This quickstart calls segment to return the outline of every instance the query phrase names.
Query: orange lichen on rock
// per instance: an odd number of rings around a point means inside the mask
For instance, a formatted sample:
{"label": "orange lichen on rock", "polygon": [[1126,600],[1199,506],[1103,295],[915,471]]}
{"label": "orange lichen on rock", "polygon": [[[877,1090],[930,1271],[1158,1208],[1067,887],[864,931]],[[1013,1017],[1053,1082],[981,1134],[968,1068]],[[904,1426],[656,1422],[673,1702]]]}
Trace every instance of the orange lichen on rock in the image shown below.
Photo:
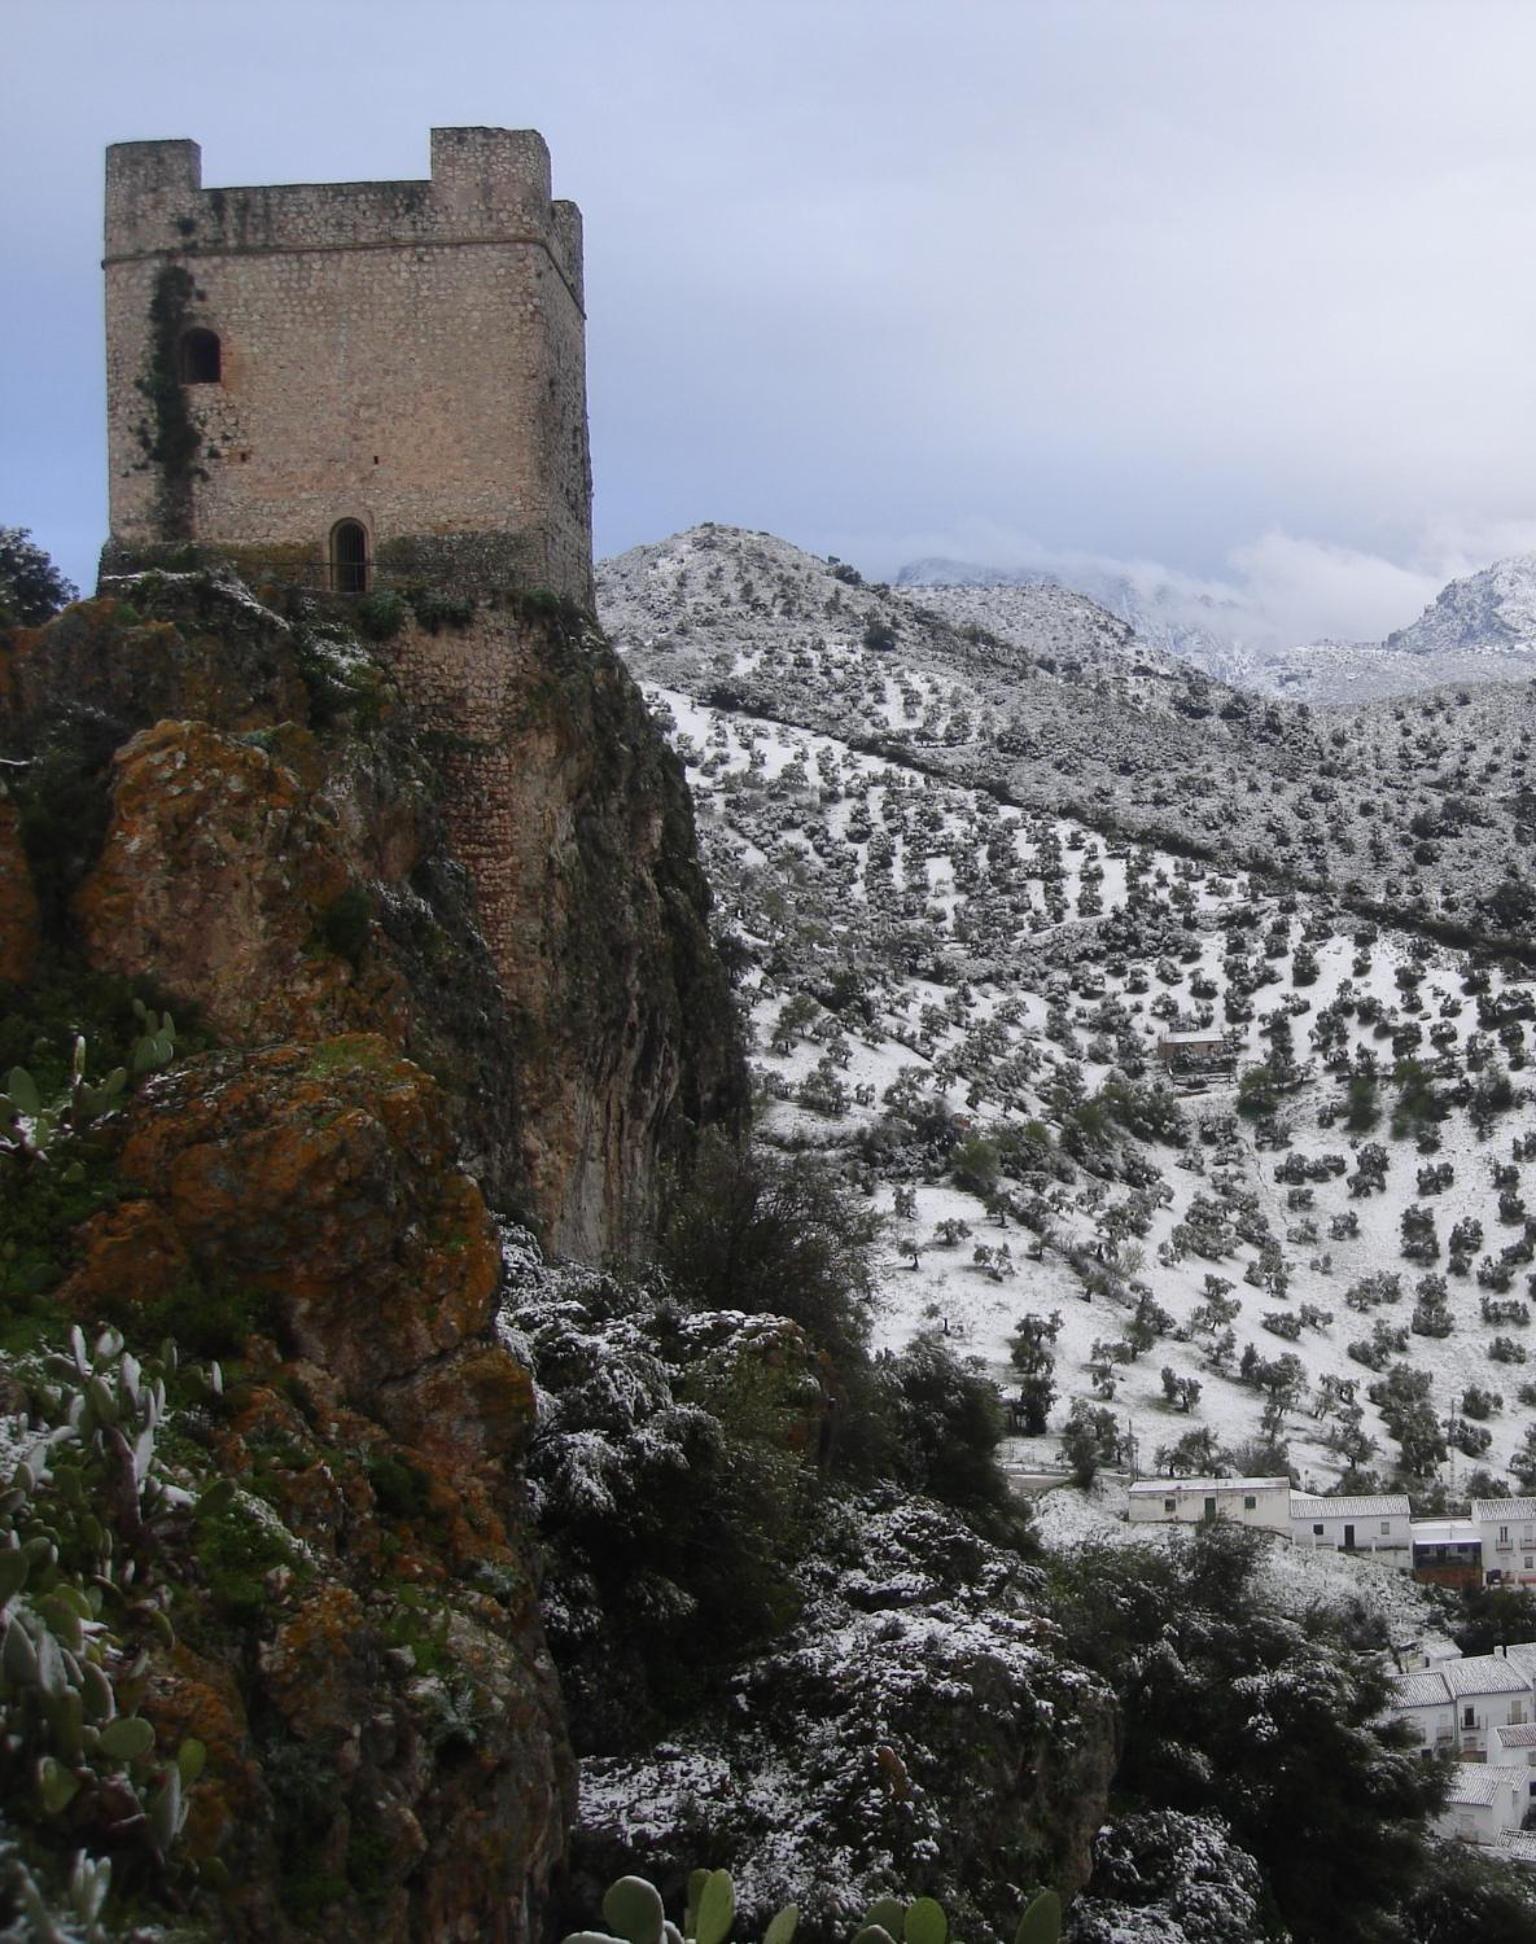
{"label": "orange lichen on rock", "polygon": [[[285,1349],[321,1365],[349,1400],[387,1400],[380,1387],[399,1383],[488,1331],[500,1271],[496,1234],[478,1187],[458,1169],[445,1103],[435,1081],[376,1037],[353,1036],[306,1048],[285,1046],[247,1055],[210,1055],[183,1063],[139,1096],[131,1109],[118,1167],[123,1180],[159,1209],[200,1274],[267,1293]],[[86,1255],[75,1284],[108,1293],[116,1232],[105,1222],[86,1238]],[[125,1291],[137,1268],[123,1265]]]}
{"label": "orange lichen on rock", "polygon": [[249,1723],[233,1671],[179,1644],[169,1658],[152,1664],[140,1711],[155,1726],[160,1747],[171,1756],[186,1739],[200,1740],[207,1751],[206,1771],[190,1792],[185,1840],[191,1855],[198,1860],[218,1854],[240,1816],[248,1816],[261,1805],[264,1794],[260,1769],[249,1746]]}
{"label": "orange lichen on rock", "polygon": [[191,1262],[175,1226],[163,1209],[150,1200],[131,1200],[98,1212],[79,1231],[80,1265],[59,1293],[62,1305],[83,1321],[123,1320],[161,1300],[188,1271]]}
{"label": "orange lichen on rock", "polygon": [[75,898],[74,912],[93,965],[126,976],[152,977],[169,992],[196,1004],[219,1035],[247,1042],[270,1038],[314,1039],[350,1027],[376,1028],[402,1043],[406,1028],[406,995],[399,973],[376,957],[364,973],[324,942],[326,919],[353,884],[336,820],[299,772],[312,752],[307,732],[290,729],[280,744],[290,761],[202,722],[166,721],[133,737],[114,755],[110,822],[99,859]]}

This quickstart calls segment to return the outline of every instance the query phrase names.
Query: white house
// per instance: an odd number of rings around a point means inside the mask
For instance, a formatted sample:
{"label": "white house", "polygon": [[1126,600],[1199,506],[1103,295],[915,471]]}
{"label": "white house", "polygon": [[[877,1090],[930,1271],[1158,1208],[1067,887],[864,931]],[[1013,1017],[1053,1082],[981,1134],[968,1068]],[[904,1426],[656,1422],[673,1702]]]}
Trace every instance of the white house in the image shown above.
{"label": "white house", "polygon": [[1289,1509],[1291,1490],[1288,1478],[1145,1479],[1129,1487],[1129,1515],[1131,1522],[1198,1523],[1222,1520],[1289,1535],[1291,1529]]}
{"label": "white house", "polygon": [[1481,1535],[1483,1570],[1486,1584],[1536,1586],[1536,1497],[1473,1500],[1470,1514]]}
{"label": "white house", "polygon": [[1457,1746],[1455,1700],[1438,1667],[1401,1675],[1394,1680],[1391,1714],[1411,1727],[1427,1751],[1450,1752]]}
{"label": "white house", "polygon": [[1445,1810],[1436,1821],[1440,1834],[1491,1847],[1502,1843],[1519,1830],[1529,1801],[1519,1772],[1478,1763],[1459,1763],[1454,1766]]}
{"label": "white house", "polygon": [[1536,1721],[1524,1724],[1496,1727],[1490,1730],[1486,1757],[1488,1765],[1517,1771],[1522,1776],[1527,1811],[1536,1792]]}
{"label": "white house", "polygon": [[1464,1757],[1486,1754],[1488,1732],[1493,1728],[1530,1723],[1536,1710],[1529,1672],[1519,1664],[1501,1655],[1485,1655],[1442,1662],[1436,1670],[1447,1684],[1455,1700],[1460,1751]]}
{"label": "white house", "polygon": [[1328,1497],[1292,1493],[1289,1502],[1290,1531],[1294,1542],[1302,1547],[1390,1554],[1388,1563],[1408,1568],[1412,1559],[1411,1510],[1407,1495]]}
{"label": "white house", "polygon": [[1536,1695],[1528,1668],[1502,1654],[1440,1661],[1432,1668],[1399,1677],[1394,1683],[1393,1715],[1412,1724],[1426,1748],[1454,1752],[1464,1760],[1480,1761],[1490,1757],[1490,1736],[1495,1730],[1524,1726],[1536,1719]]}

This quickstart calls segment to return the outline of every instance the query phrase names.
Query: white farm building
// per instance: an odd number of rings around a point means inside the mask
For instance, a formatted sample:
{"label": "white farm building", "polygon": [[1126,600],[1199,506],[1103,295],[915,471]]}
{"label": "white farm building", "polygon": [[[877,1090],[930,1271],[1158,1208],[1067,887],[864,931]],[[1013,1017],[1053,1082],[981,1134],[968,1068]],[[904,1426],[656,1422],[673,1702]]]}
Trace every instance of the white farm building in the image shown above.
{"label": "white farm building", "polygon": [[1407,1494],[1351,1497],[1327,1497],[1291,1493],[1289,1501],[1290,1534],[1297,1545],[1312,1548],[1390,1554],[1396,1556],[1387,1563],[1411,1565],[1411,1508]]}
{"label": "white farm building", "polygon": [[1395,1682],[1391,1712],[1414,1729],[1426,1750],[1455,1753],[1461,1760],[1483,1761],[1504,1750],[1489,1739],[1497,1730],[1530,1725],[1536,1712],[1530,1671],[1515,1660],[1499,1654],[1438,1661],[1432,1668],[1401,1676]]}
{"label": "white farm building", "polygon": [[1289,1536],[1291,1487],[1288,1478],[1175,1478],[1140,1481],[1129,1488],[1129,1517],[1132,1523],[1178,1523],[1197,1524],[1224,1520]]}

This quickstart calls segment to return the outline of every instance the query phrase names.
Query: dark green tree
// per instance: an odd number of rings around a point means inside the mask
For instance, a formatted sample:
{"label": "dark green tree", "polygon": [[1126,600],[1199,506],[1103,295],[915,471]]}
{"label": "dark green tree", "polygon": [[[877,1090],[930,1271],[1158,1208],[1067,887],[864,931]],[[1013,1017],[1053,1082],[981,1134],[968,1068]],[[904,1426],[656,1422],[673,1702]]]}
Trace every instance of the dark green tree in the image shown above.
{"label": "dark green tree", "polygon": [[32,542],[29,529],[0,526],[0,624],[40,625],[76,596],[77,589],[64,578],[45,551]]}

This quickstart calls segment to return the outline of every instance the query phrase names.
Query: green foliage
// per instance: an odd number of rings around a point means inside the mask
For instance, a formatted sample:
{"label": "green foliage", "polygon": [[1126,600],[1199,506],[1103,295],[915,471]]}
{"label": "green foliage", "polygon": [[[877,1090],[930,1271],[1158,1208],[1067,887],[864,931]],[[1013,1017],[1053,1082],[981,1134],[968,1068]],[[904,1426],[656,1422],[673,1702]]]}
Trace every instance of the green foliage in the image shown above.
{"label": "green foliage", "polygon": [[1120,1451],[1120,1436],[1118,1424],[1112,1412],[1102,1407],[1095,1407],[1082,1398],[1074,1400],[1062,1441],[1063,1455],[1073,1474],[1074,1482],[1085,1489],[1092,1484],[1100,1468],[1117,1462]]}
{"label": "green foliage", "polygon": [[430,586],[414,586],[406,590],[405,597],[419,624],[429,632],[435,634],[445,627],[461,628],[469,625],[475,614],[475,603],[472,597],[452,595],[439,588]]}
{"label": "green foliage", "polygon": [[[602,1900],[602,1914],[610,1932],[583,1931],[570,1933],[561,1944],[658,1944],[665,1932],[694,1944],[728,1944],[736,1914],[734,1881],[727,1869],[691,1871],[681,1932],[667,1927],[661,1896],[646,1879],[629,1875],[613,1883]],[[890,1897],[875,1902],[853,1934],[853,1944],[947,1944],[951,1935],[947,1914],[935,1899],[921,1896],[909,1903]],[[1059,1944],[1062,1920],[1062,1902],[1053,1890],[1038,1892],[1024,1911],[1014,1935],[1014,1944]],[[793,1903],[776,1913],[764,1930],[762,1944],[791,1944],[799,1917]]]}
{"label": "green foliage", "polygon": [[150,306],[150,351],[145,373],[135,384],[149,405],[151,417],[134,428],[146,461],[157,473],[156,509],[159,541],[168,542],[192,539],[193,485],[202,472],[197,460],[204,444],[181,375],[181,341],[190,321],[195,288],[194,278],[182,263],[167,262],[157,271]]}
{"label": "green foliage", "polygon": [[272,1294],[247,1284],[227,1274],[213,1279],[188,1271],[147,1301],[108,1311],[108,1318],[135,1342],[159,1342],[169,1337],[195,1356],[227,1358],[239,1357],[250,1335],[270,1333],[276,1313]]}
{"label": "green foliage", "polygon": [[[186,1815],[182,1787],[200,1772],[204,1747],[190,1740],[169,1759],[160,1753],[152,1725],[137,1715],[130,1640],[148,1635],[175,1642],[163,1597],[146,1568],[158,1529],[174,1512],[157,1445],[176,1354],[139,1361],[110,1330],[90,1344],[76,1327],[66,1348],[37,1362],[27,1385],[34,1440],[0,1492],[0,1783],[10,1816],[58,1851],[125,1830],[124,1799],[137,1804],[137,1843],[157,1863],[174,1844]],[[105,1898],[108,1872],[95,1866],[88,1883],[77,1865],[64,1894],[93,1923]]]}
{"label": "green foliage", "polygon": [[694,1925],[690,1934],[698,1944],[726,1944],[735,1918],[735,1895],[733,1882],[728,1871],[718,1869],[710,1872],[699,1890],[694,1911]]}
{"label": "green foliage", "polygon": [[989,1138],[977,1135],[967,1140],[955,1152],[951,1161],[951,1172],[957,1186],[983,1199],[995,1193],[1000,1180],[1001,1160],[997,1144]]}
{"label": "green foliage", "polygon": [[40,625],[78,595],[75,587],[64,578],[45,551],[32,541],[29,528],[0,526],[0,626],[20,624],[26,626]]}
{"label": "green foliage", "polygon": [[359,965],[368,945],[373,919],[373,898],[365,886],[353,882],[327,906],[320,919],[318,927],[319,936],[326,948],[348,961],[356,969]]}
{"label": "green foliage", "polygon": [[879,1229],[879,1218],[856,1202],[821,1157],[806,1154],[785,1159],[741,1149],[713,1130],[703,1141],[690,1179],[672,1185],[660,1226],[658,1261],[679,1297],[696,1307],[788,1316],[841,1366],[853,1366],[863,1359],[872,1289],[869,1249]]}
{"label": "green foliage", "polygon": [[45,936],[56,941],[68,939],[70,898],[100,853],[109,820],[108,767],[119,738],[116,728],[99,714],[78,711],[50,727],[44,740],[30,752],[26,768],[7,771],[7,786],[17,808],[20,833],[37,896]]}
{"label": "green foliage", "polygon": [[1104,1083],[1094,1100],[1109,1117],[1138,1139],[1178,1147],[1184,1146],[1188,1139],[1188,1123],[1172,1089],[1163,1084],[1139,1084],[1125,1079],[1113,1078]]}
{"label": "green foliage", "polygon": [[358,632],[367,640],[381,643],[394,638],[404,626],[410,612],[407,602],[399,593],[389,589],[379,589],[361,596],[352,603],[350,611]]}
{"label": "green foliage", "polygon": [[1475,1656],[1496,1652],[1500,1646],[1536,1641],[1536,1594],[1526,1587],[1482,1586],[1462,1590],[1460,1614],[1450,1622],[1454,1637],[1464,1656]]}
{"label": "green foliage", "polygon": [[1237,1092],[1237,1110],[1243,1117],[1254,1119],[1264,1118],[1274,1114],[1280,1104],[1281,1078],[1269,1062],[1246,1067],[1239,1076]]}
{"label": "green foliage", "polygon": [[1536,1892],[1527,1869],[1483,1850],[1449,1842],[1437,1845],[1426,1861],[1423,1877],[1407,1900],[1402,1935],[1412,1944],[1526,1944],[1536,1935]]}
{"label": "green foliage", "polygon": [[889,1472],[910,1490],[926,1494],[974,1517],[991,1536],[1020,1543],[1027,1532],[1027,1516],[1013,1497],[997,1458],[1005,1427],[1001,1396],[979,1360],[961,1361],[938,1332],[919,1333],[899,1355],[879,1368],[878,1377],[885,1405]]}
{"label": "green foliage", "polygon": [[1424,1864],[1423,1821],[1444,1801],[1443,1765],[1420,1759],[1395,1728],[1382,1726],[1388,1678],[1377,1663],[1356,1653],[1336,1622],[1317,1612],[1304,1625],[1274,1611],[1254,1581],[1261,1536],[1218,1522],[1169,1548],[1111,1547],[1057,1555],[1052,1562],[1062,1592],[1057,1613],[1076,1652],[1115,1687],[1123,1702],[1124,1747],[1116,1785],[1126,1803],[1219,1814],[1262,1867],[1285,1923],[1303,1944],[1357,1944],[1396,1935],[1389,1916],[1412,1890]]}
{"label": "green foliage", "polygon": [[1054,1890],[1047,1889],[1038,1894],[1026,1908],[1015,1935],[1014,1944],[1057,1944],[1061,1934],[1062,1910],[1060,1898]]}
{"label": "green foliage", "polygon": [[262,1577],[275,1567],[295,1565],[296,1556],[281,1532],[236,1503],[197,1507],[196,1557],[218,1613],[225,1621],[244,1626],[258,1621],[267,1603]]}
{"label": "green foliage", "polygon": [[1392,1077],[1398,1090],[1391,1117],[1391,1133],[1398,1138],[1414,1135],[1444,1117],[1445,1105],[1436,1092],[1430,1072],[1416,1059],[1403,1059],[1397,1063]]}
{"label": "green foliage", "polygon": [[429,1515],[431,1508],[430,1476],[408,1460],[392,1452],[370,1451],[365,1460],[369,1481],[381,1510],[389,1517],[405,1521],[421,1520]]}
{"label": "green foliage", "polygon": [[[34,1310],[35,1301],[62,1279],[70,1253],[72,1230],[116,1194],[111,1176],[90,1140],[92,1125],[121,1101],[130,1083],[130,1066],[116,1066],[101,1081],[88,1078],[85,1036],[76,1034],[65,1066],[43,1038],[33,1043],[39,1058],[33,1066],[11,1066],[0,1092],[0,1312],[8,1324]],[[134,1000],[143,1030],[127,1044],[132,1070],[145,1071],[171,1054],[175,1028]],[[0,1039],[18,1043],[7,1032]]]}
{"label": "green foliage", "polygon": [[613,1934],[628,1944],[661,1944],[665,1915],[662,1899],[653,1886],[642,1878],[627,1875],[611,1885],[603,1898],[602,1913]]}

